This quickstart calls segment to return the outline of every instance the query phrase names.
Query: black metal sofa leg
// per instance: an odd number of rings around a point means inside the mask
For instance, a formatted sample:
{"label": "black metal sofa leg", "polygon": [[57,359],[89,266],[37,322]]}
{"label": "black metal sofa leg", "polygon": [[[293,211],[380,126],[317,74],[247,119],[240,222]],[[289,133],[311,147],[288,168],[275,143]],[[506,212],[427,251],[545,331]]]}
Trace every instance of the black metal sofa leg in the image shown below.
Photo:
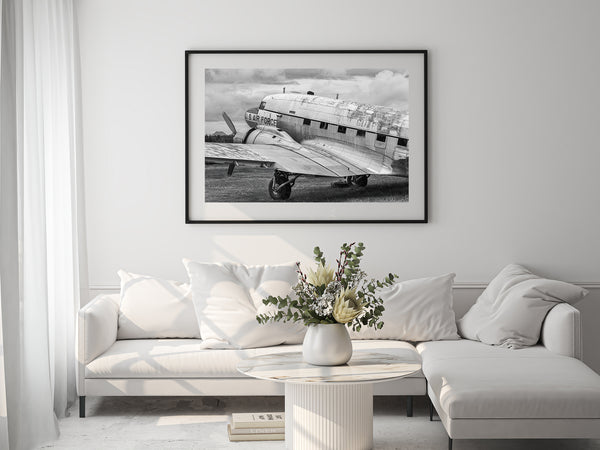
{"label": "black metal sofa leg", "polygon": [[79,416],[80,418],[84,418],[85,416],[85,396],[79,396]]}
{"label": "black metal sofa leg", "polygon": [[433,421],[433,410],[434,410],[432,401],[431,400],[428,396],[429,413],[429,420],[432,421]]}
{"label": "black metal sofa leg", "polygon": [[449,437],[448,444],[448,450],[452,450],[453,446],[453,439]]}
{"label": "black metal sofa leg", "polygon": [[406,411],[407,418],[408,417],[413,417],[413,396],[407,396]]}

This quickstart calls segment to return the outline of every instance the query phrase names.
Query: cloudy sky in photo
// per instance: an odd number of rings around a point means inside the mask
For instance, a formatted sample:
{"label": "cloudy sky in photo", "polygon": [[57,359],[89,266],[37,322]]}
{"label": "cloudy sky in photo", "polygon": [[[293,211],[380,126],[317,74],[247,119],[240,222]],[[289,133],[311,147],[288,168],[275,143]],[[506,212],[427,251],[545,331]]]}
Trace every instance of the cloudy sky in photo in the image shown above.
{"label": "cloudy sky in photo", "polygon": [[205,98],[206,132],[211,133],[218,130],[229,131],[222,120],[222,112],[227,112],[235,123],[243,123],[246,110],[258,106],[263,98],[268,95],[282,93],[284,86],[287,93],[296,92],[305,93],[311,89],[316,95],[335,98],[338,93],[340,99],[396,108],[400,110],[407,110],[409,86],[408,73],[396,70],[352,69],[333,70],[325,69],[205,69]]}

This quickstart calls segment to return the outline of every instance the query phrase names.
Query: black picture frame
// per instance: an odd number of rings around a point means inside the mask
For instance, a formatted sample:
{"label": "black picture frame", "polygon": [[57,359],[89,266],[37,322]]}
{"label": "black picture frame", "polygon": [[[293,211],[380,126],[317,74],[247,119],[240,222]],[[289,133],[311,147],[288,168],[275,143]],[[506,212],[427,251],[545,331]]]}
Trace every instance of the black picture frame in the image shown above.
{"label": "black picture frame", "polygon": [[[264,223],[367,223],[428,223],[429,219],[428,210],[429,196],[428,185],[428,50],[423,50],[185,50],[185,223],[187,224]],[[387,218],[343,218],[329,217],[324,219],[314,218],[309,219],[293,218],[243,218],[199,217],[192,212],[191,175],[192,130],[191,117],[192,102],[190,96],[192,78],[190,74],[192,58],[211,55],[252,56],[257,55],[256,66],[260,66],[260,58],[278,55],[292,55],[296,56],[305,55],[349,55],[354,58],[360,55],[380,55],[384,57],[397,57],[407,55],[414,55],[420,58],[422,66],[420,71],[423,75],[419,79],[421,90],[418,101],[421,105],[419,118],[411,120],[411,133],[413,120],[421,121],[419,137],[421,147],[420,156],[420,169],[417,179],[409,183],[418,183],[421,198],[419,203],[418,214],[409,217]],[[410,163],[414,162],[411,152]],[[411,142],[415,138],[411,135]],[[413,173],[411,169],[409,178]]]}

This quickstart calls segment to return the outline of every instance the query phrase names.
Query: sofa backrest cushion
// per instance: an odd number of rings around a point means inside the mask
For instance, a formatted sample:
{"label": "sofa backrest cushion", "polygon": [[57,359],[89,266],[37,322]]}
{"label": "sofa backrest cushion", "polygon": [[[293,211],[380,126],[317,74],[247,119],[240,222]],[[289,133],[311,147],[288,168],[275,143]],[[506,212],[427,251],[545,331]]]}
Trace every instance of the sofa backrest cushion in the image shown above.
{"label": "sofa backrest cushion", "polygon": [[177,338],[200,338],[200,333],[195,313],[190,285],[186,283],[161,279],[149,276],[130,273],[120,269],[118,273],[121,280],[121,298],[119,312],[119,323],[117,339]]}
{"label": "sofa backrest cushion", "polygon": [[371,327],[364,327],[358,332],[350,331],[352,339],[391,339],[413,341],[448,340],[459,339],[455,319],[455,315],[452,308],[453,298],[452,288],[455,274],[451,273],[442,276],[403,281],[382,290],[379,294],[383,301],[384,310],[382,317],[384,324],[382,329],[375,329]]}
{"label": "sofa backrest cushion", "polygon": [[568,283],[539,277],[520,265],[510,264],[503,269],[490,283],[468,312],[458,322],[459,332],[463,337],[485,343],[515,349],[534,345],[539,341],[542,324],[547,314],[556,305],[562,302],[573,304],[583,298],[588,293],[585,289]]}
{"label": "sofa backrest cushion", "polygon": [[280,296],[284,297],[292,292],[292,288],[297,282],[297,268],[295,263],[276,265],[252,266],[230,263],[201,263],[183,259],[189,275],[193,294],[193,300],[203,341],[203,348],[252,348],[284,344],[293,344],[302,342],[306,329],[301,323],[281,322],[259,324],[256,319],[256,314],[264,314],[277,311],[273,305],[265,306],[261,300],[270,296]]}

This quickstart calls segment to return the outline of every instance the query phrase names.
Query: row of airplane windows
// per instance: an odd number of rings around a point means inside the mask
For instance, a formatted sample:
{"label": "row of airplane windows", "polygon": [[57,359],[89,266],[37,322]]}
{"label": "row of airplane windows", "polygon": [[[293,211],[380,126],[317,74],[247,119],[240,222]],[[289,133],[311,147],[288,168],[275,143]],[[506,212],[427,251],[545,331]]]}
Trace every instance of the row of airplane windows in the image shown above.
{"label": "row of airplane windows", "polygon": [[[406,147],[408,143],[408,139],[399,137],[397,138],[398,142],[397,145],[401,146]],[[385,142],[388,136],[384,134],[376,134],[376,140],[380,142]],[[346,134],[347,130],[347,127],[339,125],[337,127],[337,132],[341,134]],[[362,137],[366,136],[366,130],[356,129],[356,137]],[[327,130],[330,124],[326,122],[320,122],[319,128],[322,129]],[[303,125],[310,126],[312,122],[312,119],[303,118]]]}

